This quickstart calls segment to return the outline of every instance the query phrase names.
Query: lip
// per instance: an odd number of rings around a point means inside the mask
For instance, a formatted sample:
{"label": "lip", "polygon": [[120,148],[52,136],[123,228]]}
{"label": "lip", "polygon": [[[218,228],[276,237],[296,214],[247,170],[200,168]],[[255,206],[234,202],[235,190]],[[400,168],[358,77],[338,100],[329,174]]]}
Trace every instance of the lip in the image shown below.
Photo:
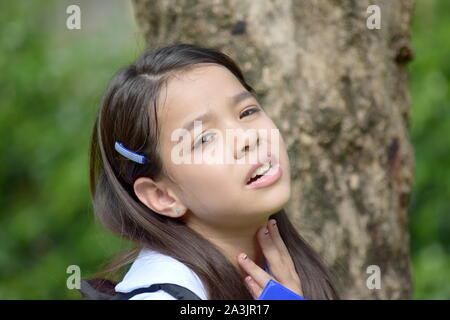
{"label": "lip", "polygon": [[244,184],[247,185],[247,183],[250,179],[254,172],[259,168],[265,163],[266,163],[268,159],[273,165],[273,159],[270,154],[266,155],[266,156],[251,167],[244,181]]}
{"label": "lip", "polygon": [[278,162],[277,164],[273,165],[272,166],[272,167],[268,173],[257,180],[248,185],[246,185],[246,188],[251,189],[257,189],[261,188],[266,187],[273,184],[277,181],[279,180],[282,175],[282,171],[280,166]]}

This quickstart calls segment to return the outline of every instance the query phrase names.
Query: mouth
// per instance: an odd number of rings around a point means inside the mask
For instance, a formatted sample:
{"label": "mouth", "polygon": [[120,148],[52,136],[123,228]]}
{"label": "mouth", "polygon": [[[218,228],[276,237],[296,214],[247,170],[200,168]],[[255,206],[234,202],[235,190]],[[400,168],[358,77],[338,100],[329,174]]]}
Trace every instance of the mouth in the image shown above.
{"label": "mouth", "polygon": [[269,175],[273,174],[274,168],[279,166],[276,166],[273,157],[272,158],[270,154],[269,155],[251,167],[245,179],[245,183],[247,186],[251,185],[255,182],[260,180],[260,179]]}

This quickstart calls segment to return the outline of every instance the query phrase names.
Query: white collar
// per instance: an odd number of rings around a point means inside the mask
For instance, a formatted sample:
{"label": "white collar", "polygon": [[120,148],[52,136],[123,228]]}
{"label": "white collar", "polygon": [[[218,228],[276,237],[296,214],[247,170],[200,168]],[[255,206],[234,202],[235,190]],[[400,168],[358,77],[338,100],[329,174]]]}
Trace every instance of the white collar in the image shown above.
{"label": "white collar", "polygon": [[129,292],[135,289],[147,287],[155,283],[173,283],[185,287],[193,292],[203,300],[207,300],[207,294],[202,282],[195,272],[184,264],[177,260],[169,256],[150,249],[145,248],[140,251],[138,256],[124,277],[122,281],[118,283],[115,287],[116,292]]}
{"label": "white collar", "polygon": [[[202,282],[196,273],[191,269],[181,262],[169,256],[150,249],[145,248],[140,251],[138,256],[122,280],[115,287],[115,292],[130,292],[135,289],[147,287],[155,283],[174,283],[189,289],[202,299],[208,300],[205,288]],[[267,265],[267,261],[265,261],[265,271],[272,275]]]}

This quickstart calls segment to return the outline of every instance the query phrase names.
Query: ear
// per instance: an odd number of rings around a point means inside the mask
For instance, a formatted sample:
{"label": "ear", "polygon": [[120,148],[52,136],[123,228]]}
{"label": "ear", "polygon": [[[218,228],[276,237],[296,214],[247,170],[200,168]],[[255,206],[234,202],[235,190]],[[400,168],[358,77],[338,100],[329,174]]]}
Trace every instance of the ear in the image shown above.
{"label": "ear", "polygon": [[139,177],[134,184],[134,191],[139,200],[150,209],[162,215],[173,217],[180,217],[185,213],[186,209],[179,201],[175,195],[168,189],[166,189],[162,182],[158,182],[158,183],[147,177]]}

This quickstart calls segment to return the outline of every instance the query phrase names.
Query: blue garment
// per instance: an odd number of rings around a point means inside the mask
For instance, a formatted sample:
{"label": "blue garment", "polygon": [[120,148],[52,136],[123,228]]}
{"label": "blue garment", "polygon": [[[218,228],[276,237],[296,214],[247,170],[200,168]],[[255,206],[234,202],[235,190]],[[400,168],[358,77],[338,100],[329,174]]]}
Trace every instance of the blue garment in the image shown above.
{"label": "blue garment", "polygon": [[[307,299],[299,295],[294,292],[283,286],[279,283],[271,279],[266,285],[257,300],[307,300]],[[273,276],[270,270],[267,260],[265,260],[265,271]]]}

